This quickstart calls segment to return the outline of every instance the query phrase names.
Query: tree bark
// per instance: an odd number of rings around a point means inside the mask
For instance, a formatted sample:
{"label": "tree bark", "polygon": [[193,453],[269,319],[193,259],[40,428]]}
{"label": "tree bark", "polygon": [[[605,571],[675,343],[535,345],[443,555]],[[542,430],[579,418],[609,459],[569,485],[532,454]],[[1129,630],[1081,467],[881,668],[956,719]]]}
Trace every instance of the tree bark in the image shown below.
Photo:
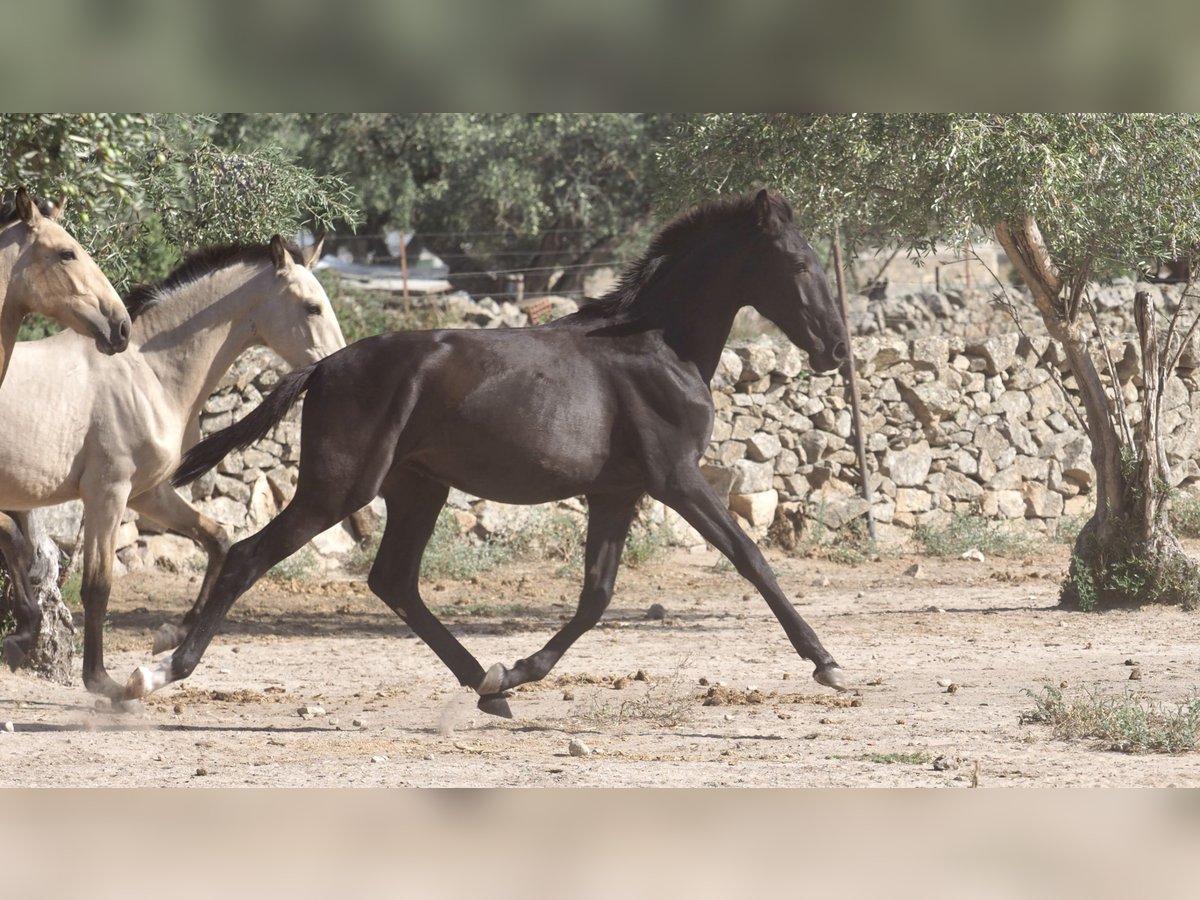
{"label": "tree bark", "polygon": [[34,551],[34,561],[29,575],[34,598],[42,611],[43,618],[41,628],[32,650],[22,667],[42,677],[64,684],[72,684],[75,659],[75,630],[71,613],[63,601],[59,583],[60,573],[59,550],[42,525],[39,514],[35,511],[22,516],[21,524],[26,526],[26,537]]}
{"label": "tree bark", "polygon": [[1122,441],[1112,413],[1118,399],[1108,395],[1080,322],[1082,282],[1078,280],[1067,289],[1049,255],[1035,220],[1027,218],[1020,223],[998,222],[994,232],[1029,288],[1050,336],[1061,343],[1084,406],[1084,423],[1091,442],[1097,489],[1095,513],[1077,537],[1069,573],[1059,595],[1063,605],[1082,609],[1159,602],[1200,605],[1200,571],[1182,549],[1171,530],[1169,520],[1169,469],[1159,426],[1162,389],[1166,374],[1158,351],[1153,304],[1144,291],[1135,298],[1135,314],[1141,342],[1143,369],[1143,418],[1131,444]]}

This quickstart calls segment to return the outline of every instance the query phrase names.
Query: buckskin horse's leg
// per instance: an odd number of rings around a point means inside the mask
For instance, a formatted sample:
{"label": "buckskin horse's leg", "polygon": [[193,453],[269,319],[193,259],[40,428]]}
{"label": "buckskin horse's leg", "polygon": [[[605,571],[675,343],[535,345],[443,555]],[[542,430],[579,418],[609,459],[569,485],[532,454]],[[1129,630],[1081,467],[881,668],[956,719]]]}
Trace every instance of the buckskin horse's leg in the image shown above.
{"label": "buckskin horse's leg", "polygon": [[15,671],[23,663],[32,649],[41,625],[42,613],[35,599],[28,574],[34,562],[32,549],[15,516],[0,512],[0,551],[3,555],[12,578],[12,593],[15,606],[16,629],[4,639],[3,652],[5,662]]}
{"label": "buckskin horse's leg", "polygon": [[427,607],[419,594],[418,581],[421,558],[448,494],[446,486],[410,472],[399,472],[388,479],[381,492],[387,506],[386,526],[368,580],[369,587],[408,624],[415,634],[427,644],[463,685],[474,689],[481,695],[477,705],[482,711],[509,718],[511,712],[496,679],[488,678],[479,662],[446,628]]}
{"label": "buckskin horse's leg", "polygon": [[113,482],[99,486],[89,485],[84,488],[83,568],[81,594],[84,611],[84,632],[82,676],[85,687],[89,692],[101,694],[115,701],[121,698],[122,687],[108,675],[104,663],[104,623],[112,585],[116,535],[125,508],[129,490],[128,483]]}
{"label": "buckskin horse's leg", "polygon": [[822,645],[815,632],[798,613],[782,591],[770,566],[754,542],[739,526],[695,465],[681,465],[671,472],[664,484],[651,491],[652,495],[677,511],[710,543],[731,561],[739,573],[758,589],[783,627],[790,641],[799,654],[815,664],[814,679],[820,683],[838,690],[847,690],[845,675],[834,659]]}
{"label": "buckskin horse's leg", "polygon": [[164,623],[154,635],[152,654],[156,655],[177,646],[186,636],[211,592],[218,572],[231,544],[229,537],[220,525],[197,510],[181,497],[169,483],[165,482],[129,501],[130,507],[165,528],[189,538],[202,546],[208,557],[204,578],[194,603],[179,624]]}
{"label": "buckskin horse's leg", "polygon": [[[503,676],[499,690],[507,690],[521,684],[543,679],[571,645],[581,636],[597,624],[610,601],[626,538],[634,515],[640,493],[632,496],[588,496],[588,528],[585,552],[585,578],[576,613],[537,653],[516,662],[510,670],[500,666]],[[487,674],[492,678],[496,667]]]}

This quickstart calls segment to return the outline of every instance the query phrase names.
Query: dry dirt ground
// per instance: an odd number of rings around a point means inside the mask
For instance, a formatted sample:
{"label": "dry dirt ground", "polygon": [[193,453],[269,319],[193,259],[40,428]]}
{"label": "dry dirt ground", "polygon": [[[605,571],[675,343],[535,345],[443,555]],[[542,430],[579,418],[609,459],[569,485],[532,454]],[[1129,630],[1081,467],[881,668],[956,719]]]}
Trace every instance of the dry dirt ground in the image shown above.
{"label": "dry dirt ground", "polygon": [[[79,684],[64,687],[4,670],[0,679],[0,786],[938,786],[1200,785],[1200,754],[1133,755],[1053,738],[1045,726],[1020,722],[1044,684],[1119,695],[1130,687],[1170,702],[1189,698],[1200,680],[1200,614],[1160,607],[1089,615],[1056,610],[1057,586],[1067,564],[1067,548],[1049,547],[1028,558],[969,561],[897,556],[853,567],[768,553],[784,587],[850,676],[856,690],[839,695],[810,680],[811,666],[796,656],[761,598],[713,554],[677,552],[620,574],[616,597],[602,625],[580,640],[545,682],[515,692],[512,721],[485,716],[429,650],[358,581],[261,582],[239,602],[192,678],[158,693],[133,715],[100,710]],[[504,566],[469,582],[433,582],[424,595],[483,664],[510,662],[538,648],[573,608],[578,582],[551,562]],[[179,615],[198,583],[187,575],[141,573],[117,582],[107,633],[109,670],[119,679],[149,657],[150,635],[167,614]],[[667,611],[661,622],[645,615],[654,602]],[[572,740],[591,751],[572,756]],[[1129,681],[1134,662],[1142,680]]]}

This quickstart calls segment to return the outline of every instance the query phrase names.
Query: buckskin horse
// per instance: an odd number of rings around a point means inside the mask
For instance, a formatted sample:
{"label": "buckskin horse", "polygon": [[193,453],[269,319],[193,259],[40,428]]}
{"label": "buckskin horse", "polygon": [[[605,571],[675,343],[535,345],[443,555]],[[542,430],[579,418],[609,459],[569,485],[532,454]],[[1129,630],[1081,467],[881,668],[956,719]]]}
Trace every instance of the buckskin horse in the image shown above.
{"label": "buckskin horse", "polygon": [[63,202],[44,215],[27,191],[22,187],[16,193],[14,209],[0,212],[0,384],[4,380],[21,321],[29,313],[41,314],[92,339],[100,351],[109,354],[124,350],[129,339],[130,318],[119,295],[86,251],[58,222],[65,208]]}
{"label": "buckskin horse", "polygon": [[[84,506],[82,599],[84,608],[83,681],[88,690],[118,699],[124,687],[106,674],[103,658],[103,625],[110,591],[116,536],[126,505],[166,528],[198,541],[208,553],[209,565],[196,602],[202,604],[230,541],[223,529],[180,497],[167,483],[184,450],[200,439],[198,416],[214,387],[244,349],[264,343],[293,367],[307,366],[346,345],[326,292],[309,269],[318,260],[320,243],[303,254],[275,236],[269,244],[216,246],[192,253],[164,280],[134,289],[127,299],[134,318],[128,351],[116,357],[103,356],[72,332],[17,344],[0,402],[0,506],[22,525],[24,511],[80,498]],[[33,552],[22,531],[0,519],[0,545],[13,573],[17,628],[3,642],[5,660],[14,668],[24,661],[40,628],[41,614],[27,581]]]}
{"label": "buckskin horse", "polygon": [[[823,685],[845,690],[845,674],[783,593],[761,552],[736,522],[698,468],[714,422],[710,383],[738,309],[749,304],[773,322],[823,371],[841,366],[849,351],[846,330],[818,259],[783,199],[764,190],[754,196],[708,201],[663,228],[613,291],[571,315],[541,326],[508,330],[446,330],[386,334],[364,339],[312,366],[286,375],[264,402],[239,422],[207,438],[187,453],[173,481],[186,484],[233,450],[259,439],[305,391],[298,488],[290,504],[262,530],[231,547],[202,610],[173,654],[137,668],[126,683],[124,699],[138,698],[191,674],[230,607],[263,573],[314,537],[381,494],[387,506],[386,527],[367,583],[424,640],[461,682],[477,691],[481,711],[511,717],[506,691],[545,676],[575,640],[596,624],[610,601],[625,538],[640,498],[646,493],[678,511],[760,591],[799,654],[815,664],[814,678]],[[588,509],[584,583],[575,615],[538,652],[513,664],[484,668],[427,608],[418,591],[418,566],[450,487],[505,503],[532,504],[585,495]]]}

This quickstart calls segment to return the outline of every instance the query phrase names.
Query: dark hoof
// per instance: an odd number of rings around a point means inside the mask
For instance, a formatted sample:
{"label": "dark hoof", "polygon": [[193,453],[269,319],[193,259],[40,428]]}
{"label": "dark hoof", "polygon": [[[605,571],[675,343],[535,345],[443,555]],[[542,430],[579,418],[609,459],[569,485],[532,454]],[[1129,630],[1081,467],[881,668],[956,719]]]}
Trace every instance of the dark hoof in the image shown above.
{"label": "dark hoof", "polygon": [[10,670],[15,671],[21,667],[27,658],[27,651],[23,648],[15,637],[11,636],[4,639],[3,648],[3,652],[4,662],[9,666]]}
{"label": "dark hoof", "polygon": [[493,694],[481,697],[477,703],[477,707],[480,711],[503,718],[512,719],[513,716],[507,700],[503,694]]}
{"label": "dark hoof", "polygon": [[124,699],[136,699],[125,697],[125,688],[105,673],[101,676],[94,678],[84,678],[85,689],[90,693],[106,697],[115,704]]}
{"label": "dark hoof", "polygon": [[839,691],[845,691],[850,689],[843,670],[839,667],[834,665],[814,672],[813,677],[819,683]]}

